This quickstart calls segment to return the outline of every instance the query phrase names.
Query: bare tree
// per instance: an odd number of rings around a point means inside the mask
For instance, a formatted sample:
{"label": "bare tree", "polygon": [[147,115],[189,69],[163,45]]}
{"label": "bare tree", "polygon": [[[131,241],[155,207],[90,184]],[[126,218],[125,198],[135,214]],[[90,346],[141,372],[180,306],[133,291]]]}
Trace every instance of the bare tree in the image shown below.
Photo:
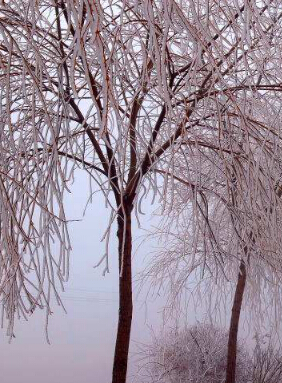
{"label": "bare tree", "polygon": [[[232,97],[237,102],[223,105],[218,101],[217,108],[223,108],[217,115],[217,121],[206,121],[200,128],[190,131],[191,138],[188,143],[182,142],[182,150],[175,155],[173,165],[166,171],[156,170],[165,177],[167,191],[163,201],[163,211],[167,216],[159,233],[165,242],[165,248],[153,262],[149,275],[153,275],[155,283],[162,282],[168,277],[171,283],[173,302],[190,276],[203,280],[211,280],[226,286],[225,282],[234,281],[235,289],[230,324],[226,383],[235,383],[236,349],[240,316],[246,282],[249,288],[249,303],[256,312],[261,308],[261,303],[271,293],[271,303],[281,311],[281,294],[279,286],[281,279],[281,151],[280,127],[282,122],[279,118],[281,103],[280,97],[267,99],[268,92],[260,92],[260,87],[262,79],[260,75],[250,93],[245,89]],[[238,75],[244,83],[248,81],[244,70]],[[269,68],[273,57],[265,59],[265,65]],[[264,12],[269,4],[258,13]],[[273,53],[277,50],[273,46]],[[272,38],[276,35],[273,31]]]}
{"label": "bare tree", "polygon": [[[47,318],[50,313],[50,294],[53,289],[59,302],[55,279],[67,280],[70,248],[62,196],[74,179],[74,171],[79,168],[87,172],[91,183],[97,185],[112,212],[105,238],[107,247],[113,222],[117,224],[119,271],[119,318],[113,372],[113,383],[125,383],[133,306],[131,264],[132,242],[131,222],[134,210],[138,218],[143,197],[152,189],[154,197],[167,196],[170,179],[176,180],[183,168],[188,169],[191,164],[201,167],[202,156],[211,153],[212,174],[226,175],[228,194],[230,200],[234,168],[240,174],[236,183],[247,182],[248,174],[265,175],[268,169],[279,168],[281,162],[268,158],[267,163],[260,163],[261,153],[280,153],[280,123],[279,116],[281,83],[280,60],[282,7],[278,0],[256,1],[225,1],[220,4],[207,1],[153,0],[104,0],[17,0],[1,2],[0,10],[1,133],[9,142],[9,149],[1,151],[1,168],[4,186],[1,195],[1,292],[11,335],[16,314],[30,313],[37,307],[46,306]],[[248,202],[253,205],[251,215],[260,210],[258,223],[264,220],[276,231],[280,206],[272,191],[279,176],[269,178],[257,203],[257,187],[261,181],[258,175],[250,188]],[[190,200],[196,205],[200,203],[205,230],[190,242],[203,251],[202,236],[210,240],[213,232],[206,218],[201,170],[193,183],[188,179]],[[211,267],[222,268],[224,255],[219,246],[213,249]],[[250,221],[243,214],[231,225],[243,227]],[[251,231],[260,244],[263,240],[258,225]],[[242,242],[250,246],[250,232],[242,231]],[[218,171],[217,158],[226,165]],[[228,234],[226,250],[232,242]],[[105,273],[108,269],[106,249],[105,262]],[[228,208],[228,204],[221,204],[221,211]],[[212,188],[220,187],[220,183],[213,183]],[[273,242],[278,246],[279,242],[275,236]],[[269,245],[270,232],[266,238]],[[254,153],[253,142],[257,143]]]}
{"label": "bare tree", "polygon": [[[239,323],[244,294],[247,285],[246,306],[250,306],[258,320],[262,317],[262,306],[266,303],[275,310],[281,311],[281,226],[282,210],[280,188],[279,189],[281,172],[279,140],[267,132],[268,142],[275,150],[265,150],[255,136],[249,135],[250,151],[242,144],[235,125],[229,153],[213,153],[213,148],[193,149],[194,159],[196,151],[198,160],[191,165],[181,166],[183,159],[179,160],[178,175],[170,173],[174,180],[168,187],[170,191],[164,200],[164,210],[167,215],[158,233],[164,246],[152,263],[146,276],[153,277],[153,284],[165,284],[169,279],[172,303],[180,295],[183,287],[188,286],[191,279],[203,283],[199,285],[199,292],[203,284],[209,300],[218,307],[222,307],[214,298],[215,285],[221,285],[220,297],[233,293],[227,283],[232,281],[235,290],[231,313],[229,337],[227,372],[226,382],[235,382],[236,352]],[[219,141],[216,146],[222,146]]]}
{"label": "bare tree", "polygon": [[[267,135],[268,149],[262,144],[255,130],[249,131],[248,138],[244,143],[238,125],[233,124],[228,131],[228,140],[225,144],[225,154],[220,149],[215,152],[213,147],[222,148],[221,138],[212,146],[207,144],[205,148],[185,148],[185,159],[178,154],[178,166],[174,165],[178,172],[168,172],[173,180],[168,182],[168,192],[163,202],[165,217],[163,224],[158,231],[164,246],[150,266],[147,276],[153,277],[153,284],[165,284],[168,278],[171,291],[171,299],[173,303],[186,285],[188,289],[190,280],[199,281],[199,297],[206,293],[210,306],[214,305],[222,308],[222,304],[215,300],[215,286],[221,286],[220,296],[234,294],[228,283],[232,282],[235,290],[231,312],[227,360],[226,383],[235,382],[237,341],[240,315],[245,291],[247,286],[246,305],[253,309],[258,321],[264,315],[260,311],[266,302],[275,311],[281,312],[281,231],[282,205],[280,189],[281,165],[280,140],[276,134],[260,131],[261,136]],[[186,163],[187,157],[194,160]],[[222,140],[226,140],[226,131]]]}

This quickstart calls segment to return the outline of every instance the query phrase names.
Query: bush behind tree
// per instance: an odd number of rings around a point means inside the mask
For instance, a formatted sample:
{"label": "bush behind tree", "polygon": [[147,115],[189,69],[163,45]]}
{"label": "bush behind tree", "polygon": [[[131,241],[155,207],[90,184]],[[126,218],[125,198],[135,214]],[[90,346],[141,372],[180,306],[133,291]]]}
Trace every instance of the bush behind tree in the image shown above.
{"label": "bush behind tree", "polygon": [[[228,332],[221,328],[208,324],[197,324],[190,327],[186,327],[183,329],[173,329],[168,332],[159,336],[155,336],[151,344],[146,346],[141,352],[142,356],[142,366],[139,373],[140,382],[145,383],[220,383],[224,382],[226,372],[227,356]],[[252,352],[241,342],[238,343],[236,372],[236,383],[277,383],[282,382],[282,358],[279,348],[275,348],[270,338],[266,343],[261,341],[262,337],[256,336],[256,345]]]}

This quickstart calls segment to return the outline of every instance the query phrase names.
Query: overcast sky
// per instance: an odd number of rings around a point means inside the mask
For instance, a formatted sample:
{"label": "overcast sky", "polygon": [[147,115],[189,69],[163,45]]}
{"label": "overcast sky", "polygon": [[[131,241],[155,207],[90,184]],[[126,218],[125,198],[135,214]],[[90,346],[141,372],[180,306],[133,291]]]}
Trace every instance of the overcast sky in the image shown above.
{"label": "overcast sky", "polygon": [[[51,345],[46,344],[44,328],[45,322],[45,312],[36,312],[27,323],[22,321],[16,323],[16,337],[10,345],[3,329],[0,333],[0,355],[1,377],[3,383],[88,383],[92,382],[107,383],[111,381],[112,365],[118,313],[118,298],[117,247],[115,231],[113,233],[110,244],[110,274],[102,276],[103,267],[97,268],[93,267],[104,253],[104,245],[100,241],[107,223],[107,212],[102,198],[97,195],[88,209],[86,215],[81,222],[72,223],[70,227],[73,249],[71,259],[70,279],[62,296],[67,310],[67,315],[59,308],[54,305],[54,313],[50,319],[49,330]],[[137,364],[131,356],[137,352],[139,342],[149,342],[152,332],[159,333],[163,322],[162,307],[165,303],[165,297],[161,295],[153,301],[151,297],[144,303],[147,287],[134,304],[133,327],[132,331],[131,354],[129,365],[129,383],[139,381],[135,376]],[[78,173],[71,195],[66,197],[66,208],[69,219],[82,218],[82,213],[88,193],[87,179]],[[134,258],[134,267],[135,273],[143,268],[151,255],[153,240],[140,248]],[[153,223],[150,213],[153,209],[148,201],[145,206],[147,213],[142,219],[143,225],[148,228]],[[192,324],[204,314],[204,308],[195,315],[193,309],[189,309],[188,323]],[[134,234],[135,238],[139,237],[142,233],[135,225]]]}
{"label": "overcast sky", "polygon": [[[104,252],[104,246],[100,241],[107,222],[107,214],[103,201],[98,195],[94,200],[82,222],[76,222],[71,224],[70,230],[73,248],[71,259],[71,268],[70,279],[66,286],[66,292],[62,295],[67,311],[67,315],[59,308],[54,305],[54,313],[50,319],[49,330],[51,345],[46,344],[44,328],[45,320],[45,312],[36,312],[28,322],[17,322],[15,331],[17,336],[10,345],[3,329],[0,334],[1,345],[0,354],[1,378],[4,383],[39,383],[75,383],[79,382],[84,383],[94,382],[109,383],[111,379],[112,363],[116,331],[118,308],[118,283],[116,236],[114,232],[111,240],[110,273],[103,277],[101,268],[93,268]],[[143,301],[144,297],[139,297],[135,304],[132,337],[132,351],[136,350],[136,341],[148,341],[150,337],[150,326],[157,330],[162,324],[161,304],[165,301],[161,298],[146,306]],[[75,184],[72,188],[72,195],[66,197],[66,207],[70,218],[81,218],[88,192],[86,179],[78,174]],[[149,254],[151,247],[144,245],[134,258],[135,270],[142,268],[142,259]],[[150,214],[144,217],[143,221],[150,226]],[[135,229],[135,236],[142,234]]]}

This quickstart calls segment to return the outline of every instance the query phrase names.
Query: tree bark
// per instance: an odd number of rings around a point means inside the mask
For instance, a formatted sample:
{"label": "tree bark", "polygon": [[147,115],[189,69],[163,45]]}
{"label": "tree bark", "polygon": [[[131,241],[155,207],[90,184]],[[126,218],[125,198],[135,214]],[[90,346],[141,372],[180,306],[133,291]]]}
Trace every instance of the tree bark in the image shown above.
{"label": "tree bark", "polygon": [[124,203],[124,209],[119,212],[118,219],[118,229],[117,233],[119,245],[119,311],[117,335],[114,358],[112,379],[112,383],[125,383],[126,379],[130,338],[133,307],[132,296],[132,272],[131,261],[132,245],[131,218],[132,206],[129,206]]}
{"label": "tree bark", "polygon": [[233,304],[231,318],[230,323],[228,344],[227,359],[226,374],[226,378],[225,383],[235,383],[236,371],[237,347],[237,343],[239,322],[242,304],[245,287],[246,281],[246,268],[245,261],[241,259],[240,265],[236,288]]}

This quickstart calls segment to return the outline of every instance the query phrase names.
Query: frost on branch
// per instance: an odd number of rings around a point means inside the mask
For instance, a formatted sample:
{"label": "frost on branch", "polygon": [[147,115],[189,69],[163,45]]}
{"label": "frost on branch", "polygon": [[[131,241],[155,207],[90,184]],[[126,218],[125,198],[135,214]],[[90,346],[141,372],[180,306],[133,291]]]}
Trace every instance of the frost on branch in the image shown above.
{"label": "frost on branch", "polygon": [[[236,266],[226,270],[224,260],[228,251],[233,256],[243,243],[260,249],[257,253],[255,284],[272,267],[280,267],[278,252],[280,244],[280,200],[279,194],[281,171],[280,117],[281,93],[281,30],[282,6],[279,0],[211,2],[205,0],[113,1],[50,1],[15,0],[2,2],[0,7],[1,177],[1,295],[11,334],[15,316],[32,312],[36,306],[45,306],[50,314],[50,293],[56,291],[56,282],[66,280],[70,247],[63,207],[63,195],[72,181],[76,169],[81,168],[90,175],[90,197],[96,186],[102,193],[112,212],[109,230],[114,219],[125,210],[124,202],[129,199],[139,215],[142,201],[151,189],[155,200],[160,197],[166,201],[166,210],[181,194],[176,176],[189,184],[181,198],[195,208],[191,226],[202,228],[189,231],[189,251],[195,260],[201,253],[210,258],[200,264],[204,270],[210,268],[213,274],[224,268],[225,273],[235,273]],[[271,261],[265,270],[263,256]],[[226,235],[218,239],[217,235],[222,228]],[[212,216],[207,218],[206,199]],[[235,245],[234,237],[241,240]],[[236,209],[232,201],[236,197]]]}
{"label": "frost on branch", "polygon": [[[181,330],[173,330],[154,339],[152,344],[145,347],[140,353],[141,363],[141,368],[139,372],[139,377],[143,383],[157,382],[162,383],[219,383],[223,382],[225,377],[227,346],[228,334],[218,328],[208,325],[203,325],[200,324]],[[248,383],[251,373],[251,367],[252,363],[251,358],[246,349],[240,344],[238,348],[237,367],[237,383]]]}

